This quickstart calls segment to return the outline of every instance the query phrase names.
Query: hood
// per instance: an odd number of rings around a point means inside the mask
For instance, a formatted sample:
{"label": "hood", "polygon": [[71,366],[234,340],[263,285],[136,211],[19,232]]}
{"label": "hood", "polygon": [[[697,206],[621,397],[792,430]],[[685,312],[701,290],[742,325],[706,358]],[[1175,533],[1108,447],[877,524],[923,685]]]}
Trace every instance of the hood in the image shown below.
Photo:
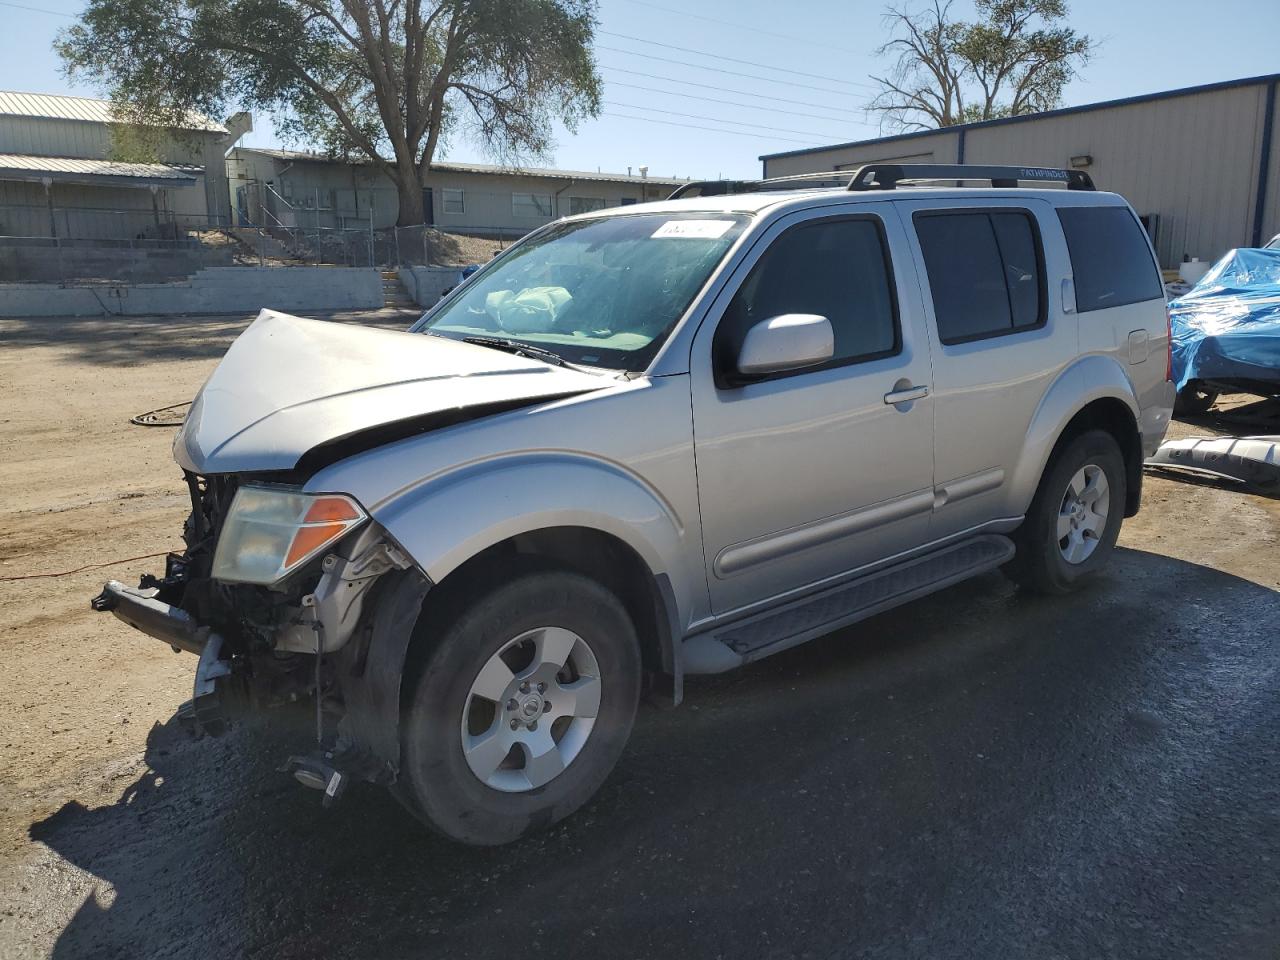
{"label": "hood", "polygon": [[610,386],[612,380],[483,347],[433,336],[308,319],[266,310],[234,342],[196,398],[174,444],[175,457],[182,467],[200,474],[291,470],[306,458],[313,467],[372,446],[469,419]]}

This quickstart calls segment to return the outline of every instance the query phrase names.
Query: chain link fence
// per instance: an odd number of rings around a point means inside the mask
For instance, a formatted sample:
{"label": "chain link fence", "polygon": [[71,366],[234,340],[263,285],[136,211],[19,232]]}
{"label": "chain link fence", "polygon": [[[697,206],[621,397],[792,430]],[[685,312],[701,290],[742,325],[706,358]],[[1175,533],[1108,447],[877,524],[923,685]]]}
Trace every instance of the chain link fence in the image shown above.
{"label": "chain link fence", "polygon": [[222,266],[287,267],[297,265],[324,265],[392,269],[406,265],[482,263],[525,231],[498,227],[483,239],[424,226],[371,228],[368,221],[359,226],[229,224],[225,218],[180,214],[169,211],[0,206],[0,283],[157,283],[181,281],[206,268]]}

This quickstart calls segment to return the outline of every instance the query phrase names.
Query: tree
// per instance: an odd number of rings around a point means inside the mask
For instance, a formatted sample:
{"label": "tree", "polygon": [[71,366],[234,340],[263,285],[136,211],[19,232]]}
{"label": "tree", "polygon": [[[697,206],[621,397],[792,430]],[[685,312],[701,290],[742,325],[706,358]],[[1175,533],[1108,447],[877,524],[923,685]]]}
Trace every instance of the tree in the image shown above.
{"label": "tree", "polygon": [[916,14],[903,7],[890,8],[885,18],[893,37],[878,50],[879,55],[897,57],[889,77],[874,77],[882,90],[868,106],[897,130],[926,129],[1044,111],[1059,106],[1064,85],[1088,62],[1096,46],[1095,40],[1061,24],[1068,14],[1066,0],[974,0],[977,22],[966,22],[950,18],[951,0],[931,0],[931,6]]}
{"label": "tree", "polygon": [[599,114],[600,83],[591,49],[596,23],[596,0],[91,0],[80,22],[61,33],[56,44],[69,76],[85,75],[109,90],[123,121],[140,126],[179,128],[192,112],[221,117],[231,103],[273,112],[286,136],[320,145],[331,155],[359,154],[368,158],[394,181],[399,194],[399,225],[423,223],[422,189],[435,153],[453,132],[472,137],[494,156],[511,162],[548,156],[553,118],[573,129],[579,120]]}

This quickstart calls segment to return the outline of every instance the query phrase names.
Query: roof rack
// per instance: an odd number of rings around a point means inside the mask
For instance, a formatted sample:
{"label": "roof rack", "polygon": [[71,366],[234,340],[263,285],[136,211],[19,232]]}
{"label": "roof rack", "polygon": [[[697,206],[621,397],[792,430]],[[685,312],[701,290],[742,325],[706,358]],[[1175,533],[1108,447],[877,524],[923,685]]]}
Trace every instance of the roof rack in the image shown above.
{"label": "roof rack", "polygon": [[716,196],[786,189],[793,185],[836,187],[850,191],[891,190],[900,185],[935,182],[983,180],[998,188],[1017,187],[1019,182],[1042,183],[1065,183],[1068,189],[1094,191],[1096,187],[1086,171],[1054,168],[980,165],[920,164],[891,164],[873,163],[850,170],[826,171],[755,180],[718,180],[694,181],[680,186],[667,198],[672,200],[684,197]]}
{"label": "roof rack", "polygon": [[847,188],[849,183],[848,173],[844,171],[828,171],[792,175],[756,180],[713,180],[695,181],[679,186],[667,199],[672,200],[684,197],[714,196],[760,192],[779,189],[786,189],[788,185],[797,183],[812,186],[825,186]]}
{"label": "roof rack", "polygon": [[855,169],[846,189],[854,191],[895,189],[899,184],[946,181],[983,180],[998,188],[1016,187],[1020,181],[1038,183],[1065,183],[1069,190],[1096,190],[1091,178],[1086,171],[1054,168],[1034,167],[949,164],[868,164]]}

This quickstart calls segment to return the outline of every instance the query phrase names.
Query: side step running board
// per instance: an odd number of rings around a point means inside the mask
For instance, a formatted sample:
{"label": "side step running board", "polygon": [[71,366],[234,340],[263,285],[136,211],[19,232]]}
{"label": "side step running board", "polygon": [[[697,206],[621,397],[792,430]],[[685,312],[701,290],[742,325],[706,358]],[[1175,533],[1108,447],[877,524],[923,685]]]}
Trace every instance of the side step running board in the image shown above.
{"label": "side step running board", "polygon": [[1013,557],[1015,549],[1008,537],[989,534],[968,539],[921,556],[837,585],[736,622],[686,639],[683,645],[685,674],[718,673],[788,648],[996,568]]}

